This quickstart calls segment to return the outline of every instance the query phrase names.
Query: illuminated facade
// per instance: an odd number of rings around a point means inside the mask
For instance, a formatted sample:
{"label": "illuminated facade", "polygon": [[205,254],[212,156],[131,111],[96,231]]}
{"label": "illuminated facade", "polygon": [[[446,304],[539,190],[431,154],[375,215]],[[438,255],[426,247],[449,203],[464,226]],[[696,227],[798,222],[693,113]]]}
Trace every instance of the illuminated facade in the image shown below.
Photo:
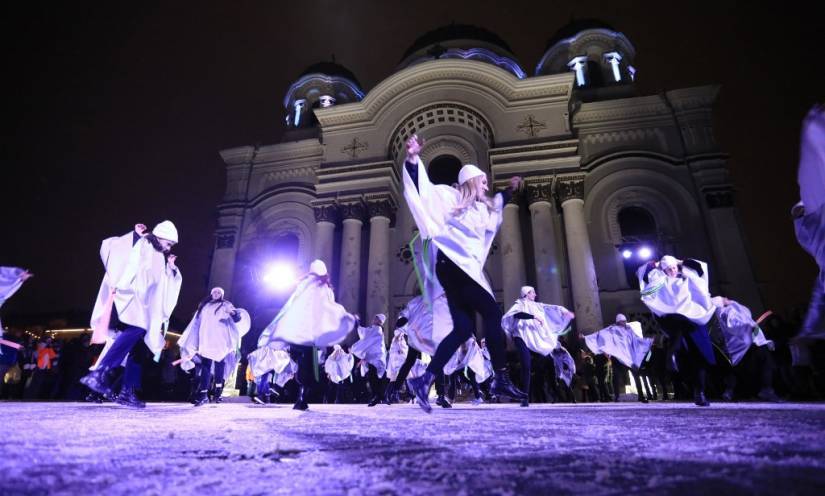
{"label": "illuminated facade", "polygon": [[266,264],[279,260],[294,264],[303,272],[314,258],[324,259],[331,270],[338,300],[350,310],[365,315],[388,313],[391,321],[416,290],[416,278],[407,247],[415,226],[403,201],[401,175],[405,139],[415,132],[426,140],[422,155],[434,181],[451,184],[463,163],[474,163],[491,174],[495,185],[504,185],[512,175],[524,176],[527,188],[505,207],[505,220],[485,269],[500,302],[509,306],[524,283],[536,286],[541,300],[574,308],[580,331],[596,330],[617,313],[644,313],[631,272],[647,256],[670,254],[709,261],[713,290],[759,309],[761,305],[727,175],[726,158],[714,139],[711,111],[719,89],[715,86],[683,88],[652,96],[635,93],[635,49],[624,35],[600,23],[577,23],[555,35],[532,76],[528,76],[504,42],[483,29],[453,25],[425,34],[404,55],[396,71],[366,93],[353,74],[339,65],[325,62],[308,68],[289,89],[284,99],[284,121],[288,128],[281,143],[224,150],[220,153],[227,166],[227,192],[219,207],[210,284],[223,286],[234,301],[252,310],[258,327],[273,317],[284,297],[268,296],[260,285]]}

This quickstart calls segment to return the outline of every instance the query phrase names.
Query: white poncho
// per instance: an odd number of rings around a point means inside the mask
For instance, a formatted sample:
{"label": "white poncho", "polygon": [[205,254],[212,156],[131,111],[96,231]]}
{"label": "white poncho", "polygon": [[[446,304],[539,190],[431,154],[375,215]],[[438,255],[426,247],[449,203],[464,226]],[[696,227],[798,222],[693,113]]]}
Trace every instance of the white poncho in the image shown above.
{"label": "white poncho", "polygon": [[585,342],[588,348],[595,354],[605,353],[615,358],[627,367],[632,368],[640,367],[651,348],[654,339],[642,337],[641,324],[637,322],[628,322],[626,326],[614,324],[594,333],[585,336]]}
{"label": "white poncho", "polygon": [[482,383],[488,379],[492,371],[492,367],[487,368],[482,351],[474,337],[463,343],[443,368],[444,374],[449,375],[468,366],[475,374],[477,383]]}
{"label": "white poncho", "polygon": [[[504,331],[512,337],[519,337],[524,341],[528,349],[543,356],[549,355],[558,345],[558,338],[566,332],[572,320],[572,315],[567,309],[561,306],[546,304],[532,301],[525,297],[517,299],[512,307],[502,318],[501,325]],[[519,313],[526,313],[534,316],[534,319],[518,319],[514,316]]]}
{"label": "white poncho", "polygon": [[[17,267],[0,267],[0,308],[23,284],[22,276],[25,270]],[[3,335],[3,329],[2,320],[0,320],[0,339]],[[0,347],[0,354],[2,354],[2,350]]]}
{"label": "white poncho", "polygon": [[240,348],[241,339],[250,329],[250,316],[244,309],[238,309],[241,317],[237,323],[231,318],[232,304],[225,300],[217,301],[207,302],[193,318],[178,341],[182,356],[192,357],[196,354],[214,361],[222,361],[229,353],[233,353]]}
{"label": "white poncho", "polygon": [[567,350],[563,346],[559,345],[551,354],[554,362],[556,377],[564,382],[569,388],[576,372],[575,362]]}
{"label": "white poncho", "polygon": [[133,246],[134,232],[125,235],[106,239],[101,244],[100,254],[105,270],[91,319],[91,327],[96,328],[110,309],[107,305],[111,293],[115,288],[114,302],[120,322],[146,330],[144,341],[148,348],[156,355],[162,351],[165,339],[164,334],[170,317],[177,303],[182,281],[180,269],[173,270],[167,265],[164,255],[156,250],[146,238],[140,238]]}
{"label": "white poncho", "polygon": [[446,296],[443,291],[431,301],[432,308],[426,301],[423,296],[418,296],[410,300],[399,316],[408,318],[408,322],[401,328],[407,334],[410,346],[419,351],[433,356],[439,344],[453,330],[452,319],[449,312]]}
{"label": "white poncho", "polygon": [[259,348],[247,355],[248,361],[252,375],[257,379],[270,372],[274,372],[276,375],[281,374],[287,369],[292,361],[287,350],[276,345],[277,346],[266,346]]}
{"label": "white poncho", "polygon": [[354,366],[354,358],[351,354],[344,351],[340,345],[335,345],[333,352],[325,359],[324,368],[331,382],[338,384],[350,377]]}
{"label": "white poncho", "polygon": [[711,337],[714,342],[726,354],[732,365],[737,365],[745,355],[751,345],[762,346],[770,344],[752,317],[750,310],[737,302],[730,300],[725,304],[724,299],[717,297],[712,299],[717,305],[716,314],[718,319],[721,336],[716,335],[715,328],[711,330]]}
{"label": "white poncho", "polygon": [[343,341],[355,325],[355,317],[347,312],[342,305],[335,302],[333,291],[324,281],[313,274],[309,274],[299,284],[289,299],[274,319],[263,331],[258,342],[259,348],[274,340],[298,345],[322,347],[332,346]]}
{"label": "white poncho", "polygon": [[697,262],[702,266],[703,276],[686,266],[682,268],[682,276],[671,277],[666,275],[660,268],[654,268],[648,274],[648,283],[644,282],[645,265],[641,266],[637,271],[641,292],[641,300],[655,315],[660,317],[670,314],[680,314],[696,324],[702,325],[707,323],[713,315],[716,307],[712,303],[708,285],[708,274],[707,265],[703,262]]}
{"label": "white poncho", "polygon": [[358,332],[359,340],[350,347],[350,352],[356,357],[362,360],[361,369],[362,376],[366,376],[369,364],[376,368],[378,377],[385,375],[387,360],[382,326],[375,325],[368,327],[358,327]]}
{"label": "white poncho", "polygon": [[406,334],[403,329],[396,329],[388,352],[387,367],[387,376],[391,381],[395,381],[401,368],[406,360],[409,351],[409,347],[405,338]]}

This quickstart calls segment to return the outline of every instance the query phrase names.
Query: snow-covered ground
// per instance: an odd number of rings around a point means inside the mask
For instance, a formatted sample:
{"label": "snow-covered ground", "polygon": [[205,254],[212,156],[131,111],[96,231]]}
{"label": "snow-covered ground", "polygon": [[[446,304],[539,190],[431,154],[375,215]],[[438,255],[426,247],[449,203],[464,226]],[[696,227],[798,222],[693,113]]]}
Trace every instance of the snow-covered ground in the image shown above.
{"label": "snow-covered ground", "polygon": [[706,409],[687,404],[641,404],[635,403],[580,405],[458,405],[450,410],[436,409],[428,416],[414,406],[312,405],[309,412],[299,412],[286,405],[257,406],[247,403],[227,403],[196,408],[182,404],[152,404],[139,412],[111,404],[39,403],[4,403],[0,403],[0,494],[164,494],[400,494],[641,494],[825,494],[825,404],[715,404]]}

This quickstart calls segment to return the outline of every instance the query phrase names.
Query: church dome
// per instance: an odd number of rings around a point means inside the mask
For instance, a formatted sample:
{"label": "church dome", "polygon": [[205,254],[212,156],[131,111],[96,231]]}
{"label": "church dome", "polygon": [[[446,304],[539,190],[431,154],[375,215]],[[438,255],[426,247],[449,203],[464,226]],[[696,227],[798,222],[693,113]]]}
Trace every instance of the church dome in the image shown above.
{"label": "church dome", "polygon": [[427,32],[414,41],[412,45],[405,51],[398,70],[423,62],[430,60],[453,58],[479,61],[494,65],[508,71],[520,79],[527,76],[518,63],[508,44],[497,35],[481,27],[453,23]]}
{"label": "church dome", "polygon": [[349,69],[337,63],[333,61],[318,62],[307,67],[290,87],[284,98],[284,105],[286,112],[285,120],[288,128],[292,129],[314,127],[318,124],[311,109],[328,107],[338,104],[360,101],[364,94],[356,77]]}

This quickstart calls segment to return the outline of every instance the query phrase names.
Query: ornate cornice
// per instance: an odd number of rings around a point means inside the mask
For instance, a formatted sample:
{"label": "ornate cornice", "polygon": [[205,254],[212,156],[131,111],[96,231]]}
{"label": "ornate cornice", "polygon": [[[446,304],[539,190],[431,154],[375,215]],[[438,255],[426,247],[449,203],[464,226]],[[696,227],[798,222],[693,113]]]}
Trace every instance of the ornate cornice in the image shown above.
{"label": "ornate cornice", "polygon": [[339,209],[337,205],[333,204],[328,204],[324,205],[317,205],[313,207],[316,222],[325,222],[336,223],[339,217]]}
{"label": "ornate cornice", "polygon": [[392,220],[396,209],[394,204],[388,199],[380,199],[382,200],[367,201],[367,210],[369,218],[371,219],[375,217],[383,217]]}
{"label": "ornate cornice", "polygon": [[339,203],[339,209],[342,219],[347,220],[351,219],[358,220],[363,222],[365,215],[365,207],[363,202],[357,201],[359,202]]}
{"label": "ornate cornice", "polygon": [[544,182],[546,183],[527,184],[525,188],[526,196],[530,205],[542,201],[547,202],[551,202],[553,197],[553,186],[552,182]]}

